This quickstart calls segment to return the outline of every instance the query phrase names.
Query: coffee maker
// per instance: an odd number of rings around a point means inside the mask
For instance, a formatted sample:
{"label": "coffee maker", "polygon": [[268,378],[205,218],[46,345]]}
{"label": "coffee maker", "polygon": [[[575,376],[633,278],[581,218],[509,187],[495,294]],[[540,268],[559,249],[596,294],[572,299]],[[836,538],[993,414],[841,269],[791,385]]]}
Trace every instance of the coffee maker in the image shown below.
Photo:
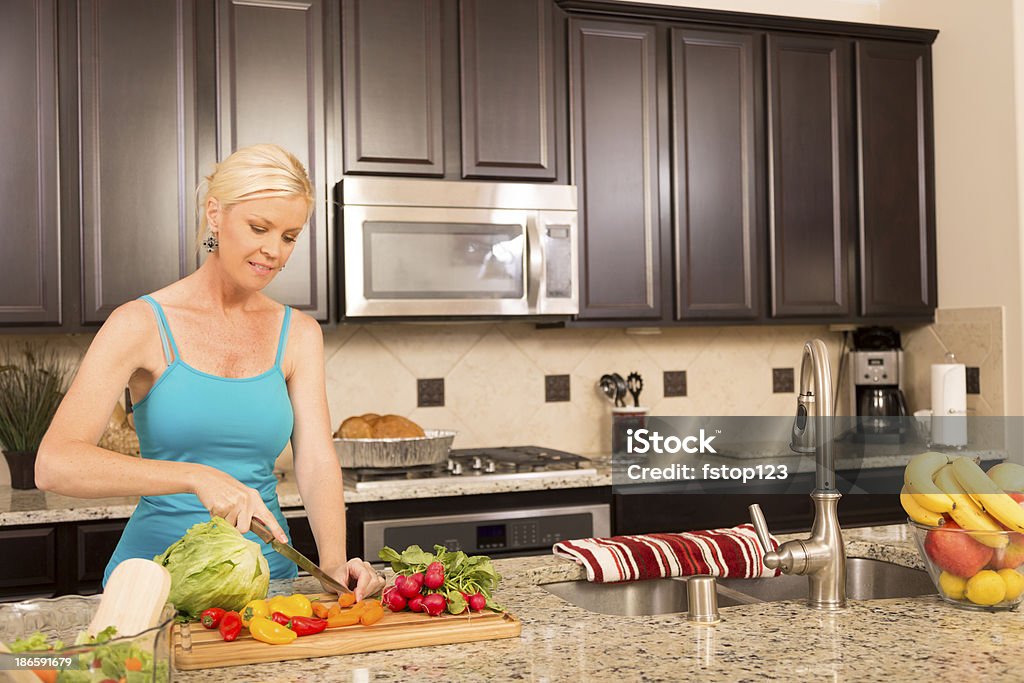
{"label": "coffee maker", "polygon": [[866,327],[855,330],[853,334],[853,349],[850,353],[849,364],[849,404],[853,413],[858,417],[856,434],[864,440],[874,440],[901,443],[907,435],[906,420],[893,418],[907,418],[908,410],[902,389],[903,357],[900,335],[895,329],[884,327]]}

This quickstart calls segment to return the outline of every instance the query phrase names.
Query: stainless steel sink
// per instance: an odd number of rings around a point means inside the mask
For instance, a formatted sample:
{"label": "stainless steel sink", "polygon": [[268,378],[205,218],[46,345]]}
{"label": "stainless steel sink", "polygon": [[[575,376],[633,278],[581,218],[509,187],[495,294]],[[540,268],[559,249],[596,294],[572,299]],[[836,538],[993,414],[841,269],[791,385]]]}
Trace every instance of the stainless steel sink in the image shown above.
{"label": "stainless steel sink", "polygon": [[[584,581],[564,582],[542,585],[544,589],[574,605],[594,612],[627,616],[655,615],[687,611],[686,579],[666,579],[614,584],[595,584]],[[936,593],[933,585],[926,572],[877,560],[861,558],[847,558],[847,594],[849,599],[862,600],[918,596]],[[808,593],[807,578],[802,576],[783,575],[765,579],[725,579],[718,582],[718,607],[790,600],[806,600]]]}

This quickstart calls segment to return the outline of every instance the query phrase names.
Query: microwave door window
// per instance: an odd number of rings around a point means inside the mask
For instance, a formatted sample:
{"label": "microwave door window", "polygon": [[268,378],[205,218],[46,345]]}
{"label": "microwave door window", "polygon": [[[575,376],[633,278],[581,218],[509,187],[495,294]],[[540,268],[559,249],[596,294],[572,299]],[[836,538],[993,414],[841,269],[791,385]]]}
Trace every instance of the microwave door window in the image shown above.
{"label": "microwave door window", "polygon": [[524,281],[525,239],[522,226],[517,224],[398,222],[367,221],[364,225],[364,256],[368,267],[364,273],[364,291],[366,299],[521,299],[525,296]]}

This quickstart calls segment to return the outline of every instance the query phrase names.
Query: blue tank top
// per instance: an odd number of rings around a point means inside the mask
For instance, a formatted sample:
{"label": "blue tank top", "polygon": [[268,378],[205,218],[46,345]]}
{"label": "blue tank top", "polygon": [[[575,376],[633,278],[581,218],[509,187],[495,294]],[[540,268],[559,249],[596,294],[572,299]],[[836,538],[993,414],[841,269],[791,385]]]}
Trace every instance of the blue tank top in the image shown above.
{"label": "blue tank top", "polygon": [[[272,466],[292,436],[294,416],[281,366],[292,310],[286,306],[274,366],[256,377],[226,378],[203,372],[182,361],[161,305],[148,295],[142,297],[155,311],[164,354],[168,364],[147,395],[134,405],[135,426],[143,459],[201,463],[222,470],[258,492],[286,534],[290,532],[279,505]],[[193,493],[141,497],[104,572],[104,586],[113,568],[123,560],[136,557],[150,559],[162,553],[196,523],[209,521],[210,514]],[[297,567],[250,532],[244,537],[260,544],[270,566],[272,579],[297,577]]]}

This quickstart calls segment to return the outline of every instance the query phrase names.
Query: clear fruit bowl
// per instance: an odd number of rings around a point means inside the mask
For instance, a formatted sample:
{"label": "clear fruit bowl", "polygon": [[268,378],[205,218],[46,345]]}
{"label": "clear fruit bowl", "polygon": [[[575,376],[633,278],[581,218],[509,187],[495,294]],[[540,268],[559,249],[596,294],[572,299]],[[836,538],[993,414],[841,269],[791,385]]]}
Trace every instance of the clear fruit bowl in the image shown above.
{"label": "clear fruit bowl", "polygon": [[1018,608],[1024,598],[1024,534],[1007,531],[967,531],[953,524],[935,527],[907,520],[923,562],[941,598],[961,608],[989,611],[1012,610]]}
{"label": "clear fruit bowl", "polygon": [[104,681],[124,681],[128,683],[167,683],[172,680],[170,631],[177,611],[171,604],[165,605],[157,626],[133,636],[113,637],[101,643],[73,645],[90,623],[100,602],[100,596],[76,596],[72,595],[49,599],[36,599],[13,603],[0,603],[0,642],[9,647],[17,640],[41,633],[49,646],[60,640],[65,646],[55,649],[33,649],[15,654],[0,652],[0,671],[16,668],[36,669],[41,680],[54,680],[58,683],[100,683]]}

